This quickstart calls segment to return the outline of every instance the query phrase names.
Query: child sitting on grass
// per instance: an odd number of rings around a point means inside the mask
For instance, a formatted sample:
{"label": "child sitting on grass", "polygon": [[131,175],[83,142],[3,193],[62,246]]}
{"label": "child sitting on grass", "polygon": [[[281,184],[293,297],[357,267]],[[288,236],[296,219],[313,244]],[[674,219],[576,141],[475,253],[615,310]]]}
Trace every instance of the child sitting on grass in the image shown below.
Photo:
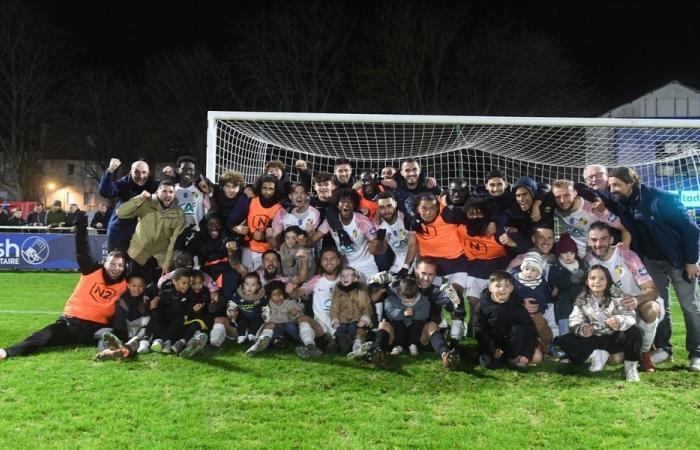
{"label": "child sitting on grass", "polygon": [[[177,340],[172,347],[174,353],[182,357],[188,358],[193,356],[201,351],[207,343],[208,336],[205,332],[211,330],[214,320],[214,313],[216,310],[216,303],[212,304],[209,291],[204,285],[204,277],[202,272],[195,270],[190,273],[190,298],[186,307],[186,312],[183,323],[184,327],[181,339]],[[210,306],[213,306],[213,311],[210,311]]]}
{"label": "child sitting on grass", "polygon": [[540,346],[544,359],[558,359],[550,353],[551,345],[553,338],[553,333],[544,315],[548,307],[549,297],[549,287],[547,282],[542,275],[543,271],[544,263],[538,252],[528,252],[520,265],[520,271],[515,274],[514,281],[515,292],[527,303],[532,305],[537,304],[537,312],[531,313],[532,320],[537,330],[540,340]]}
{"label": "child sitting on grass", "polygon": [[161,288],[156,308],[152,312],[148,327],[149,332],[154,339],[151,345],[151,351],[172,354],[172,344],[183,336],[186,307],[194,297],[190,288],[190,270],[185,268],[175,269],[171,282],[164,283]]}
{"label": "child sitting on grass", "polygon": [[273,341],[278,344],[289,338],[302,343],[308,351],[313,350],[314,356],[320,355],[320,351],[315,347],[315,333],[308,323],[299,321],[303,316],[303,308],[299,302],[290,299],[286,291],[285,283],[275,280],[268,283],[265,288],[269,304],[265,308],[265,322],[259,331],[255,342],[245,353],[249,356],[254,356],[268,347]]}
{"label": "child sitting on grass", "polygon": [[430,314],[430,302],[422,295],[414,278],[406,278],[399,281],[397,290],[390,289],[388,294],[384,301],[384,313],[393,330],[395,344],[390,355],[399,355],[407,347],[411,356],[417,356],[420,339],[423,327]]}
{"label": "child sitting on grass", "polygon": [[228,301],[227,314],[230,320],[230,327],[227,334],[231,337],[236,337],[239,344],[243,344],[246,340],[255,341],[255,335],[263,323],[262,315],[263,307],[267,305],[267,299],[265,295],[265,291],[262,287],[258,274],[254,272],[250,272],[244,276],[242,282],[235,292],[232,299]]}
{"label": "child sitting on grass", "polygon": [[351,350],[357,350],[365,340],[370,321],[371,311],[371,302],[367,287],[359,282],[360,274],[353,267],[345,267],[340,274],[340,282],[336,284],[335,290],[331,299],[331,308],[330,313],[331,323],[335,330],[335,340],[340,352],[346,354]]}
{"label": "child sitting on grass", "polygon": [[113,331],[103,334],[98,345],[99,352],[94,359],[99,361],[112,359],[118,360],[134,356],[138,353],[147,353],[150,347],[150,343],[147,333],[147,326],[149,322],[151,309],[155,308],[157,300],[153,301],[145,292],[146,281],[144,275],[137,273],[127,276],[127,290],[120,296],[112,323]]}
{"label": "child sitting on grass", "polygon": [[593,265],[586,274],[584,290],[577,299],[569,319],[570,333],[559,339],[562,349],[574,364],[583,364],[588,360],[592,361],[589,369],[592,373],[602,371],[611,353],[624,352],[624,370],[627,381],[640,381],[637,366],[640,356],[642,336],[640,329],[636,327],[636,312],[622,305],[623,293],[615,288],[609,271],[603,265]]}
{"label": "child sitting on grass", "polygon": [[541,354],[537,348],[537,331],[530,315],[524,307],[522,299],[514,293],[514,279],[507,271],[497,270],[490,275],[488,285],[488,291],[484,291],[476,311],[475,335],[478,344],[479,362],[483,368],[496,368],[504,358],[515,370],[525,370],[530,362],[536,363],[541,360]]}

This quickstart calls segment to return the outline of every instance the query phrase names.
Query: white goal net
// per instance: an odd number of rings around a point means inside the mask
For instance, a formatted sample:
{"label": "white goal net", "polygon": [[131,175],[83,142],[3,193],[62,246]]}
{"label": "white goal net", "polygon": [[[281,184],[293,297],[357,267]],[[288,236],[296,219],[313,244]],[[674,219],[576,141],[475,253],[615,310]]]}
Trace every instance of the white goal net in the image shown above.
{"label": "white goal net", "polygon": [[335,158],[345,157],[353,162],[356,174],[365,169],[373,169],[378,172],[387,165],[399,168],[401,159],[414,158],[420,162],[422,169],[444,186],[454,177],[464,177],[473,185],[484,182],[484,174],[491,169],[501,169],[510,183],[527,174],[539,182],[563,178],[581,182],[584,165],[596,163],[609,167],[632,166],[646,184],[673,191],[699,189],[700,143],[700,120],[670,119],[600,119],[434,116],[233,112],[209,112],[207,160],[207,176],[214,181],[226,170],[240,170],[250,183],[262,173],[265,162],[274,159],[282,160],[290,169],[298,159],[306,160],[313,172],[332,172]]}

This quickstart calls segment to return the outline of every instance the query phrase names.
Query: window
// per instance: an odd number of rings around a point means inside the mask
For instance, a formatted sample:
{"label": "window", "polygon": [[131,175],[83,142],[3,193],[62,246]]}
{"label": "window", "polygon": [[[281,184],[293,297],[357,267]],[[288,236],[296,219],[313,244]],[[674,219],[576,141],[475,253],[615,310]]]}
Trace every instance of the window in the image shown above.
{"label": "window", "polygon": [[73,164],[68,164],[68,175],[73,175],[75,171],[75,165]]}
{"label": "window", "polygon": [[89,192],[84,192],[84,196],[83,203],[85,205],[84,208],[87,209],[90,204],[91,197],[91,193]]}

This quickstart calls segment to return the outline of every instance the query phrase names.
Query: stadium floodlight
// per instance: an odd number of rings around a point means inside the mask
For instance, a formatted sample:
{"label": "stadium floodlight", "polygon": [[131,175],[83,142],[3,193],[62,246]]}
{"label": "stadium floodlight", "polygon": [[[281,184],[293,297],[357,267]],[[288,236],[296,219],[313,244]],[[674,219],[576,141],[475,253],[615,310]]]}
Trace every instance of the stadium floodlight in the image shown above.
{"label": "stadium floodlight", "polygon": [[209,112],[207,162],[207,175],[214,180],[226,170],[239,170],[249,182],[261,173],[265,162],[272,159],[280,159],[290,168],[298,158],[306,160],[314,171],[332,171],[334,159],[344,157],[353,161],[357,170],[370,168],[378,171],[387,164],[397,168],[403,158],[415,158],[427,172],[445,186],[452,177],[464,177],[473,185],[483,182],[483,176],[489,169],[500,168],[511,182],[527,174],[540,182],[563,178],[581,182],[583,168],[588,164],[598,163],[608,167],[629,166],[635,169],[645,183],[668,190],[698,189],[700,172],[700,120],[680,119],[541,118],[527,117],[441,116],[235,112]]}

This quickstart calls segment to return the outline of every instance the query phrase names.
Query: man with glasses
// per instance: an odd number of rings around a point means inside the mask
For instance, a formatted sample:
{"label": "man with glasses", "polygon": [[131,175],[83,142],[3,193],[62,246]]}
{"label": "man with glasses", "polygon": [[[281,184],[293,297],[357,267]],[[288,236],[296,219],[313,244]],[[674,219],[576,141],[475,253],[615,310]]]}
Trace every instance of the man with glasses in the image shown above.
{"label": "man with glasses", "polygon": [[605,166],[598,164],[592,164],[586,166],[583,171],[583,176],[585,184],[590,188],[594,190],[601,191],[607,190],[608,178],[607,170]]}

